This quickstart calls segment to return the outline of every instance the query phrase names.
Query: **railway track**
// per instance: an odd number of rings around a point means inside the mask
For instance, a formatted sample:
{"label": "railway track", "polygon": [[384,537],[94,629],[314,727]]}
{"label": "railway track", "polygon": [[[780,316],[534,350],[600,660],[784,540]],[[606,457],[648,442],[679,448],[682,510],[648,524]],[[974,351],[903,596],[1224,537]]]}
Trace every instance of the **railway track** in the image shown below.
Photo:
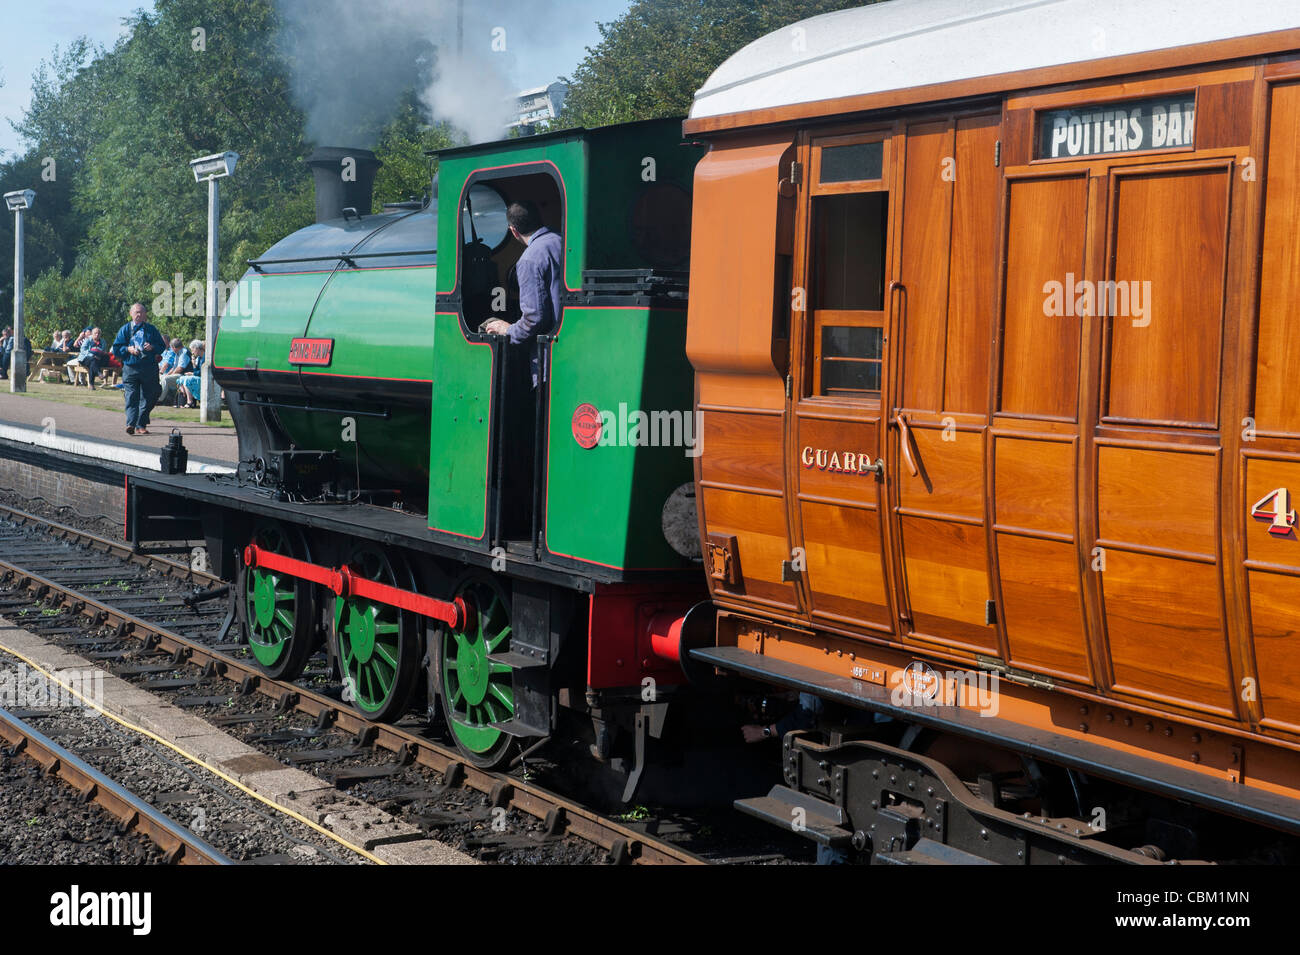
{"label": "railway track", "polygon": [[[389,775],[402,767],[421,766],[442,776],[442,789],[483,793],[492,810],[514,810],[538,821],[544,837],[572,836],[598,848],[615,864],[700,864],[706,860],[670,842],[657,839],[589,809],[575,801],[516,776],[482,770],[464,761],[458,752],[422,735],[416,728],[370,722],[338,698],[303,685],[270,679],[252,661],[238,658],[242,646],[230,641],[220,613],[203,609],[205,592],[222,587],[221,580],[169,558],[133,552],[128,545],[1,504],[0,521],[38,532],[36,536],[0,529],[0,549],[15,560],[0,560],[0,584],[11,593],[8,601],[0,601],[0,615],[27,600],[42,600],[48,609],[69,611],[97,627],[111,628],[114,641],[130,645],[146,662],[135,668],[137,676],[152,671],[166,678],[176,668],[198,669],[198,676],[158,680],[170,690],[190,688],[199,693],[206,680],[223,679],[236,683],[241,698],[262,697],[274,704],[264,717],[253,714],[234,715],[229,720],[242,721],[302,714],[310,724],[267,735],[283,740],[327,732],[350,736],[349,745],[327,749],[341,756],[354,756],[366,751],[388,756],[381,764],[341,770],[346,783]],[[192,585],[200,600],[176,597],[174,582]],[[92,652],[92,656],[107,661],[127,655],[119,648]],[[91,648],[102,644],[88,637],[77,639]],[[321,680],[322,670],[309,670],[305,677]],[[162,587],[151,571],[174,584]],[[64,544],[79,548],[70,554]],[[133,566],[134,578],[123,571]]]}
{"label": "railway track", "polygon": [[5,755],[11,757],[21,755],[35,760],[46,774],[55,776],[75,790],[83,801],[90,801],[104,809],[117,820],[120,832],[135,831],[145,836],[162,850],[165,863],[188,865],[232,865],[232,860],[197,834],[178,824],[120,784],[97,770],[85,761],[30,725],[13,712],[0,707],[0,736],[6,743]]}

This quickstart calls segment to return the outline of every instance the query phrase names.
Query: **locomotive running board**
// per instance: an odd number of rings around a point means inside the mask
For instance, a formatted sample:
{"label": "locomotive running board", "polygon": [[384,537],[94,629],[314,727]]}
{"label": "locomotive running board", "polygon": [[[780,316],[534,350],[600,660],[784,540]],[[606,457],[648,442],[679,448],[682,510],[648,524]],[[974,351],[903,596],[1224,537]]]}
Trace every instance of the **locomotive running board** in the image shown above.
{"label": "locomotive running board", "polygon": [[923,707],[894,705],[889,688],[845,677],[837,677],[812,668],[772,659],[732,645],[691,650],[693,658],[723,670],[815,695],[851,707],[879,712],[906,722],[971,737],[1174,799],[1191,801],[1224,814],[1294,834],[1300,834],[1300,800],[1219,779],[1078,738],[1028,727],[997,716],[982,716],[961,708],[945,706]]}

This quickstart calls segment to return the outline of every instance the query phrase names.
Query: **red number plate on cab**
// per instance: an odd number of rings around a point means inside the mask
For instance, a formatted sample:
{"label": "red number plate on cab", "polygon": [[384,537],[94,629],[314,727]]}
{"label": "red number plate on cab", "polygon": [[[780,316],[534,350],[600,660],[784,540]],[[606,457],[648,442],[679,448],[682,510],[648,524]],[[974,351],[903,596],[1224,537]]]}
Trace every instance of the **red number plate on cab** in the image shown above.
{"label": "red number plate on cab", "polygon": [[288,359],[290,364],[315,365],[325,366],[330,364],[331,359],[333,339],[296,338],[291,341]]}

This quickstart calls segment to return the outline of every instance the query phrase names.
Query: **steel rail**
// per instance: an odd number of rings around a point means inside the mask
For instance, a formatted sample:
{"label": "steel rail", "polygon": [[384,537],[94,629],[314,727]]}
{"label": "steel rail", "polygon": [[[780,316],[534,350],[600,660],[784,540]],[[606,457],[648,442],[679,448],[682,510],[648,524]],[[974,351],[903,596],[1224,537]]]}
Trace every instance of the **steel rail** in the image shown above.
{"label": "steel rail", "polygon": [[234,865],[234,861],[197,835],[145,802],[121,784],[113,780],[6,709],[0,708],[0,736],[10,744],[6,755],[24,755],[34,760],[46,775],[54,775],[73,788],[83,801],[92,801],[117,819],[122,832],[133,830],[140,832],[163,850],[167,864],[200,865]]}
{"label": "steel rail", "polygon": [[[204,668],[206,672],[239,682],[241,694],[259,692],[284,708],[291,707],[313,718],[320,727],[331,726],[354,734],[359,745],[374,745],[393,753],[401,764],[417,763],[443,775],[449,785],[464,785],[488,795],[494,807],[515,808],[545,822],[548,833],[568,832],[609,852],[613,861],[640,864],[708,864],[704,859],[684,849],[639,833],[540,786],[467,764],[459,753],[399,727],[370,721],[338,701],[308,689],[268,677],[254,666],[5,560],[0,560],[0,582],[16,585],[90,619],[96,626],[115,626],[120,637],[131,636],[142,640],[147,648],[169,654],[178,665],[186,663]],[[115,544],[115,552],[131,548]]]}
{"label": "steel rail", "polygon": [[110,554],[138,566],[153,568],[172,578],[209,586],[219,586],[226,582],[213,575],[203,571],[194,570],[184,563],[157,555],[137,552],[128,544],[99,536],[84,530],[60,523],[36,514],[0,504],[0,517],[14,522],[21,526],[37,525],[56,539],[73,542],[92,551]]}

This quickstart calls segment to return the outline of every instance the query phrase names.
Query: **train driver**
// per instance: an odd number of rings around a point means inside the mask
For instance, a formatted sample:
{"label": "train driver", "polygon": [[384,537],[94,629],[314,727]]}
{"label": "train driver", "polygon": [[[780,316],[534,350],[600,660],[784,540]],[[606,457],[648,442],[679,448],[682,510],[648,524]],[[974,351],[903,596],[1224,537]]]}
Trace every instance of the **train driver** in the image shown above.
{"label": "train driver", "polygon": [[[513,343],[521,343],[537,335],[551,333],[558,326],[562,284],[562,237],[543,225],[537,206],[530,200],[511,203],[507,211],[507,220],[511,234],[527,247],[514,268],[519,288],[520,318],[512,324],[498,318],[488,321],[481,328],[486,333],[507,336]],[[534,360],[534,387],[537,383],[536,366]]]}

